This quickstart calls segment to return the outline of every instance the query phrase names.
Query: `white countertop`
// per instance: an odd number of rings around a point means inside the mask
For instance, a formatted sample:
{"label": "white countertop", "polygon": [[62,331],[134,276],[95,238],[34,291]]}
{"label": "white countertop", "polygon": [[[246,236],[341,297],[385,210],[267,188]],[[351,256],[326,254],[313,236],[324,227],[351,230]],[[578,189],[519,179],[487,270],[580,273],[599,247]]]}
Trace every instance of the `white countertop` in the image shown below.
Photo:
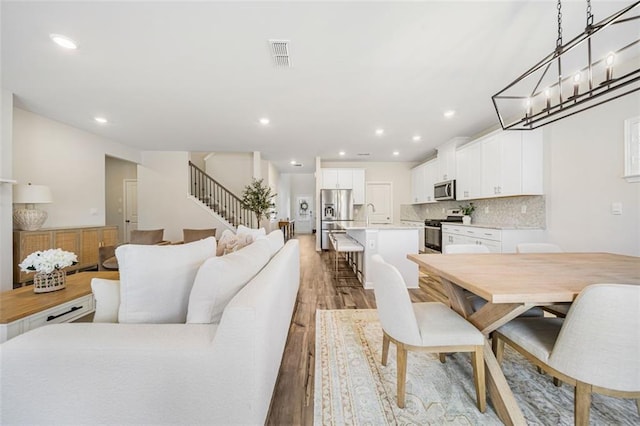
{"label": "white countertop", "polygon": [[409,230],[414,230],[418,228],[415,226],[407,225],[400,223],[383,224],[371,223],[367,226],[366,221],[355,221],[348,225],[339,224],[340,227],[345,230]]}
{"label": "white countertop", "polygon": [[529,230],[544,229],[540,227],[523,226],[513,225],[486,224],[478,223],[473,223],[469,225],[464,225],[459,222],[449,222],[443,221],[442,224],[445,225],[451,225],[472,227],[481,228],[486,228],[504,230]]}

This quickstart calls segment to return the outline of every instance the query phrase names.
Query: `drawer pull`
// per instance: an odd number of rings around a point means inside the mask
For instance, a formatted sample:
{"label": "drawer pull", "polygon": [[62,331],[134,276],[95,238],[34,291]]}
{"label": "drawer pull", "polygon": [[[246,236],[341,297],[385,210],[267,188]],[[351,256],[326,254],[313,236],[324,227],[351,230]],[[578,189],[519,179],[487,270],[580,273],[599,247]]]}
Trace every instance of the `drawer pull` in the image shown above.
{"label": "drawer pull", "polygon": [[51,315],[47,317],[47,322],[51,321],[55,319],[63,316],[73,312],[79,310],[83,308],[83,306],[73,306],[67,311],[57,315]]}

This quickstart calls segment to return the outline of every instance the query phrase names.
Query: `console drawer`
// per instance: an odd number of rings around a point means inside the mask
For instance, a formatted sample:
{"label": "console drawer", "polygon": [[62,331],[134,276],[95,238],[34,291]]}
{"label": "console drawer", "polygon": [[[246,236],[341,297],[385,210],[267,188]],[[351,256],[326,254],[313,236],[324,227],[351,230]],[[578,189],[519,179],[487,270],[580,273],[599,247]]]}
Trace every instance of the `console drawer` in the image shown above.
{"label": "console drawer", "polygon": [[24,319],[24,332],[49,324],[64,323],[73,321],[94,311],[94,299],[92,293],[83,297],[73,300],[31,316]]}

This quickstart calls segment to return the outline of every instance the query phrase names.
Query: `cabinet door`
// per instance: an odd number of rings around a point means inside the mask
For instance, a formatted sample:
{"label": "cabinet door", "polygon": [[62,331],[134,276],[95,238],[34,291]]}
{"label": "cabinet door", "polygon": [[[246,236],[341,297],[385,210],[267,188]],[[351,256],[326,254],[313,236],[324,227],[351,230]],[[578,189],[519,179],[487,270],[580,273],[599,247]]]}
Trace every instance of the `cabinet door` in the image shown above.
{"label": "cabinet door", "polygon": [[365,169],[352,169],[353,177],[353,196],[354,204],[365,204]]}
{"label": "cabinet door", "polygon": [[516,195],[520,195],[522,191],[522,132],[511,132],[507,131],[500,133],[499,137],[501,154],[500,169],[500,177],[498,183],[498,195],[503,196]]}
{"label": "cabinet door", "polygon": [[102,239],[101,244],[104,246],[112,246],[118,244],[118,227],[105,227],[102,232]]}
{"label": "cabinet door", "polygon": [[435,202],[434,197],[434,184],[439,181],[439,160],[435,159],[425,163],[424,180],[424,190],[423,199],[427,202]]}
{"label": "cabinet door", "polygon": [[79,261],[77,267],[82,268],[93,266],[98,264],[98,249],[101,239],[99,235],[100,231],[97,227],[93,229],[84,229],[80,230],[81,240],[81,253],[78,257]]}
{"label": "cabinet door", "polygon": [[456,199],[461,200],[473,199],[481,197],[482,193],[482,143],[472,143],[458,150],[456,154],[456,164],[457,170],[456,174],[457,178]]}
{"label": "cabinet door", "polygon": [[53,248],[59,248],[65,251],[71,252],[77,255],[78,259],[78,264],[67,268],[64,270],[73,270],[82,266],[82,254],[80,242],[80,230],[76,229],[70,229],[68,230],[57,230],[53,232]]}
{"label": "cabinet door", "polygon": [[438,182],[449,180],[457,179],[456,166],[456,150],[455,144],[448,143],[438,148],[437,158],[438,162],[437,166],[438,170],[435,176],[435,181]]}
{"label": "cabinet door", "polygon": [[337,181],[339,189],[353,189],[353,174],[352,169],[337,169]]}
{"label": "cabinet door", "polygon": [[338,189],[338,174],[337,169],[322,169],[322,189]]}
{"label": "cabinet door", "polygon": [[411,190],[412,196],[411,203],[414,204],[424,203],[425,200],[423,199],[425,190],[425,166],[426,165],[422,164],[411,169],[411,180],[412,186]]}
{"label": "cabinet door", "polygon": [[481,196],[493,197],[498,195],[498,183],[500,180],[500,164],[502,159],[501,152],[501,146],[500,141],[495,135],[482,140],[482,185]]}

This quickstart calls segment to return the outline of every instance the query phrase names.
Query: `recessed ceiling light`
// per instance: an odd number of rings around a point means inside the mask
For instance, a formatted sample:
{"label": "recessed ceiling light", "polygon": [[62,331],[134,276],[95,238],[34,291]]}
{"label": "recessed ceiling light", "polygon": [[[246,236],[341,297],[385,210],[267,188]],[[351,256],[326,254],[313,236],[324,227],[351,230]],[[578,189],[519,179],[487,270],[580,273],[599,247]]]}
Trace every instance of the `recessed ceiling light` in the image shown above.
{"label": "recessed ceiling light", "polygon": [[57,34],[50,34],[50,37],[52,41],[53,41],[60,46],[67,49],[77,49],[77,43],[73,40],[63,35]]}
{"label": "recessed ceiling light", "polygon": [[413,141],[416,142],[420,141],[421,140],[421,136],[419,135],[414,135],[412,138]]}
{"label": "recessed ceiling light", "polygon": [[339,154],[341,156],[345,156],[346,155],[345,151],[340,151]]}
{"label": "recessed ceiling light", "polygon": [[106,118],[97,116],[93,119],[98,123],[103,124],[107,124],[108,122],[108,120]]}
{"label": "recessed ceiling light", "polygon": [[260,121],[260,124],[264,125],[268,125],[270,122],[271,121],[267,118],[260,118],[259,123]]}
{"label": "recessed ceiling light", "polygon": [[291,165],[295,165],[296,163],[296,161],[295,160],[291,160],[290,163]]}
{"label": "recessed ceiling light", "polygon": [[378,130],[377,128],[375,132],[376,134],[376,135],[380,136],[384,134],[384,129],[380,128]]}
{"label": "recessed ceiling light", "polygon": [[393,154],[395,156],[399,156],[400,152],[399,154],[399,151],[394,151]]}
{"label": "recessed ceiling light", "polygon": [[445,111],[444,114],[443,114],[445,118],[452,118],[455,114],[456,113],[455,110],[449,110]]}

